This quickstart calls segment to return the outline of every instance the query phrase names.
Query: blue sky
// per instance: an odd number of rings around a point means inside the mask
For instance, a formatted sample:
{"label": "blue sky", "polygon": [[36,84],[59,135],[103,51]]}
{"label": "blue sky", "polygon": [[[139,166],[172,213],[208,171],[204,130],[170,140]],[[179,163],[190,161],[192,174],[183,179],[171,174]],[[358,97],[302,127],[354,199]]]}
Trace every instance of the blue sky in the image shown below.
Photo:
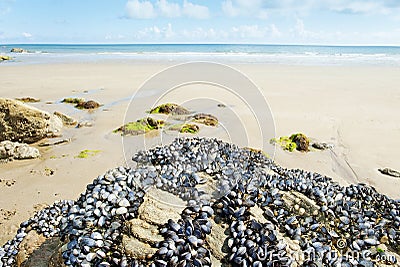
{"label": "blue sky", "polygon": [[400,45],[400,0],[234,0],[212,1],[190,0],[0,0],[0,43],[256,43],[279,44],[371,44]]}

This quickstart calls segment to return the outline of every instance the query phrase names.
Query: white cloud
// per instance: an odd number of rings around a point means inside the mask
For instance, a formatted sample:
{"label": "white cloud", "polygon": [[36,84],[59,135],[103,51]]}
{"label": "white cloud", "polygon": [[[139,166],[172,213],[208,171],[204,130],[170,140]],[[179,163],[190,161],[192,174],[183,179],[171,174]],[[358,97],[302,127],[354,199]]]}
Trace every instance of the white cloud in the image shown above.
{"label": "white cloud", "polygon": [[31,38],[34,36],[32,34],[27,32],[23,32],[22,35],[23,37],[27,38]]}
{"label": "white cloud", "polygon": [[194,4],[185,0],[184,0],[183,5],[183,14],[190,18],[201,19],[206,19],[210,17],[210,15],[208,7],[200,5]]}
{"label": "white cloud", "polygon": [[234,37],[242,39],[262,39],[266,37],[269,30],[267,27],[262,28],[257,25],[242,25],[238,27],[232,27],[231,31],[233,36]]}
{"label": "white cloud", "polygon": [[314,39],[319,37],[318,34],[308,30],[305,28],[303,20],[299,19],[297,19],[294,27],[294,31],[295,35],[301,37],[299,38],[308,39]]}
{"label": "white cloud", "polygon": [[130,18],[147,19],[148,19],[156,17],[156,15],[153,4],[149,1],[131,0],[129,0],[126,5],[126,10]]}
{"label": "white cloud", "polygon": [[164,17],[171,18],[181,17],[183,15],[189,18],[200,19],[206,19],[210,17],[210,13],[207,6],[200,5],[189,2],[187,0],[183,0],[182,5],[172,2],[168,2],[168,0],[157,0],[154,4],[148,0],[129,0],[126,5],[127,17],[131,18],[142,19],[149,19],[154,18],[158,16]]}
{"label": "white cloud", "polygon": [[145,41],[167,41],[176,36],[175,32],[173,30],[172,26],[169,22],[166,27],[161,27],[155,26],[147,27],[142,30],[138,31],[134,36],[136,40]]}
{"label": "white cloud", "polygon": [[261,19],[266,19],[268,16],[268,10],[263,7],[263,1],[261,0],[226,0],[222,2],[221,7],[223,11],[226,15],[230,17],[245,16],[255,17]]}
{"label": "white cloud", "polygon": [[271,24],[270,26],[271,36],[275,38],[278,38],[282,36],[282,34],[278,28],[277,28],[275,24]]}
{"label": "white cloud", "polygon": [[166,0],[159,0],[156,4],[158,8],[161,15],[167,17],[172,18],[181,16],[181,8],[179,4],[175,3],[170,3]]}

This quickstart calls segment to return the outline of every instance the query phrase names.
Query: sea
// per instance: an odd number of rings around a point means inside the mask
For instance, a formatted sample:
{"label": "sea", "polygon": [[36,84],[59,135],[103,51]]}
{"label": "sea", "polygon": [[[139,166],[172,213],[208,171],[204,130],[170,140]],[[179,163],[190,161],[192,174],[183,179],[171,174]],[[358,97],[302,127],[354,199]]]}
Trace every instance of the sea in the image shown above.
{"label": "sea", "polygon": [[[0,55],[12,55],[13,59],[5,64],[32,64],[55,63],[116,61],[123,62],[138,62],[142,63],[164,61],[174,62],[201,61],[213,61],[225,63],[243,63],[266,64],[299,65],[361,65],[400,66],[400,46],[340,46],[318,45],[272,45],[250,44],[0,44]],[[12,48],[21,48],[27,51],[26,53],[10,53]]]}

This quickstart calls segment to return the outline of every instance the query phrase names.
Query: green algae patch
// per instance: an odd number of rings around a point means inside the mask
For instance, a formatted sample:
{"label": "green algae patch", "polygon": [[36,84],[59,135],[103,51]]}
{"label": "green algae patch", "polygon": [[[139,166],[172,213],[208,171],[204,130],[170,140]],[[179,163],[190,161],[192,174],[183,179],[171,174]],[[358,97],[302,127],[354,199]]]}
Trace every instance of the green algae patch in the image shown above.
{"label": "green algae patch", "polygon": [[115,133],[121,133],[121,135],[138,135],[142,134],[155,130],[159,129],[163,127],[165,123],[163,120],[156,120],[152,118],[149,117],[147,118],[140,119],[134,122],[130,122],[113,131]]}
{"label": "green algae patch", "polygon": [[199,132],[199,126],[198,126],[194,124],[184,124],[180,129],[180,133],[186,133],[195,134]]}
{"label": "green algae patch", "polygon": [[76,156],[75,157],[75,158],[79,158],[83,159],[91,157],[96,155],[102,151],[98,150],[90,150],[86,149],[86,150],[79,151],[81,152]]}
{"label": "green algae patch", "polygon": [[272,138],[270,141],[271,144],[279,145],[281,148],[290,152],[293,152],[297,147],[296,143],[292,142],[292,141],[289,137],[285,136],[281,136],[283,137],[276,138]]}
{"label": "green algae patch", "polygon": [[284,136],[277,138],[272,138],[270,141],[271,144],[275,144],[280,146],[281,148],[290,152],[292,152],[296,150],[304,152],[308,152],[309,150],[309,143],[310,143],[309,139],[305,134],[301,133],[295,133],[297,134],[292,134],[290,137]]}
{"label": "green algae patch", "polygon": [[164,103],[166,104],[162,104],[154,108],[149,111],[150,114],[156,114],[175,115],[186,115],[190,113],[187,109],[177,104],[171,103]]}

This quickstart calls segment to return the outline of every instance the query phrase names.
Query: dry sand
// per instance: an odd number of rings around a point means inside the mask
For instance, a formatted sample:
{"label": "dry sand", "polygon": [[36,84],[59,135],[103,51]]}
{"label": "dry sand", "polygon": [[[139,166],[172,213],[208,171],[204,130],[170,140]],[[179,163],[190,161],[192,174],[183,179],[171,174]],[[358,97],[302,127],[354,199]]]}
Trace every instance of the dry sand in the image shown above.
{"label": "dry sand", "polygon": [[[369,183],[379,191],[395,198],[400,198],[400,180],[382,175],[376,170],[384,166],[400,170],[400,118],[399,114],[400,92],[400,77],[398,68],[383,67],[313,66],[293,66],[245,64],[234,66],[247,75],[259,86],[269,103],[274,116],[277,137],[301,131],[315,139],[332,143],[335,148],[331,151],[303,153],[291,153],[276,149],[275,160],[286,168],[300,168],[320,172],[344,184],[358,182]],[[42,100],[31,105],[50,112],[61,111],[78,119],[92,121],[94,127],[80,128],[64,128],[63,137],[72,138],[73,142],[49,148],[40,148],[42,157],[36,160],[16,161],[0,165],[0,245],[14,234],[20,222],[28,218],[43,204],[50,204],[59,199],[76,199],[88,183],[111,168],[125,164],[122,141],[120,136],[111,132],[123,123],[130,97],[147,78],[171,64],[99,63],[75,64],[0,66],[0,85],[1,97],[13,98],[31,96]],[[58,102],[69,95],[98,101],[105,105],[93,112],[82,111]],[[137,96],[134,108],[138,118],[146,115],[145,111],[155,103],[150,91]],[[234,124],[221,108],[202,107],[193,102],[195,110],[216,113],[223,125]],[[215,136],[229,141],[229,134],[223,129],[205,128],[202,135]],[[152,144],[151,137],[130,137],[132,152],[142,146],[145,139],[148,146]],[[80,151],[85,149],[101,150],[97,155],[86,159],[76,158]],[[237,113],[246,112],[237,104],[229,104],[236,99],[223,98],[228,105],[226,110],[237,109]],[[256,132],[251,129],[249,145],[258,146]],[[178,102],[185,98],[185,92],[180,92],[176,96]],[[45,171],[49,168],[56,172],[48,177]]]}

